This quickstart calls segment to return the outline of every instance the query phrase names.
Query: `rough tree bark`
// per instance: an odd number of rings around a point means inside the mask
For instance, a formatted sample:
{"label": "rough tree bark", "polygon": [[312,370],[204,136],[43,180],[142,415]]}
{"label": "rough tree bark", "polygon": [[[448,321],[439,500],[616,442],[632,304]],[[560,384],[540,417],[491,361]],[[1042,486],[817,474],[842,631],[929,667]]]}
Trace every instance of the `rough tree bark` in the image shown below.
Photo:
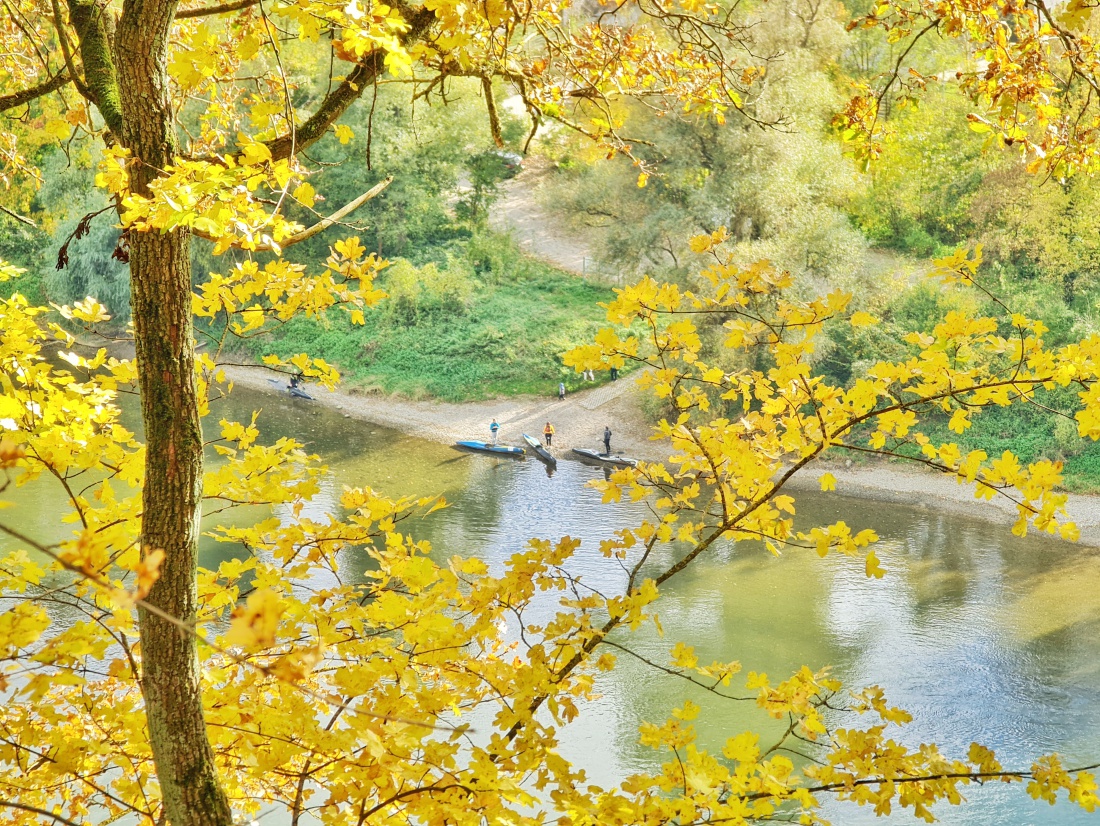
{"label": "rough tree bark", "polygon": [[[178,230],[165,233],[133,233],[130,238],[131,296],[147,455],[143,495],[142,550],[164,549],[166,555],[160,577],[148,596],[148,602],[188,623],[195,618],[198,523],[200,515],[203,447],[195,379],[188,233]],[[205,727],[196,639],[179,628],[143,610],[140,620],[143,670],[142,679],[151,746],[168,821],[173,826],[229,826],[233,820],[227,796],[221,786]],[[121,141],[132,153],[132,191],[147,195],[149,184],[177,155],[174,115],[169,96],[166,53],[169,29],[177,7],[177,0],[126,0],[113,40],[121,104]]]}
{"label": "rough tree bark", "polygon": [[[131,301],[146,447],[141,544],[144,552],[165,551],[160,577],[146,601],[167,614],[189,623],[195,619],[197,598],[197,544],[201,502],[203,444],[194,369],[195,355],[191,308],[190,234],[183,229],[165,233],[135,232],[129,236]],[[178,13],[178,0],[126,0],[116,26],[107,0],[68,0],[71,21],[77,30],[86,83],[79,88],[98,108],[114,138],[131,151],[131,191],[148,196],[150,183],[178,157],[175,117],[169,94],[167,54],[171,24]],[[219,778],[204,720],[197,641],[175,624],[141,610],[142,683],[151,746],[168,824],[172,826],[232,826],[232,810]],[[385,67],[382,53],[367,56],[294,134],[273,140],[274,157],[286,157],[316,141]],[[402,39],[411,42],[423,36],[435,18],[431,9],[410,10],[410,28]],[[45,94],[64,83],[60,76],[27,92],[0,97],[5,107]],[[226,11],[247,6],[254,0],[243,0],[201,12]]]}

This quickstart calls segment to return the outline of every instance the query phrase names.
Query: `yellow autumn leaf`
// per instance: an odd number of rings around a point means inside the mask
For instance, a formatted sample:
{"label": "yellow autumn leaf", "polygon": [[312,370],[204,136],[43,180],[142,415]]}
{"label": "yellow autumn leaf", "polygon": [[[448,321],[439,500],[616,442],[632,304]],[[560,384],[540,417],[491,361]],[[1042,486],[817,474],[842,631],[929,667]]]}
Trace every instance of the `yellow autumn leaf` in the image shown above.
{"label": "yellow autumn leaf", "polygon": [[962,434],[970,425],[970,411],[961,408],[954,411],[949,423],[949,429],[957,433]]}
{"label": "yellow autumn leaf", "polygon": [[866,556],[865,568],[866,576],[876,578],[882,578],[886,572],[880,565],[878,557],[872,549]]}
{"label": "yellow autumn leaf", "polygon": [[284,609],[282,600],[277,593],[268,588],[260,588],[249,596],[245,606],[240,606],[233,612],[228,630],[225,635],[225,640],[228,645],[235,645],[250,651],[270,646],[274,644],[279,622]]}

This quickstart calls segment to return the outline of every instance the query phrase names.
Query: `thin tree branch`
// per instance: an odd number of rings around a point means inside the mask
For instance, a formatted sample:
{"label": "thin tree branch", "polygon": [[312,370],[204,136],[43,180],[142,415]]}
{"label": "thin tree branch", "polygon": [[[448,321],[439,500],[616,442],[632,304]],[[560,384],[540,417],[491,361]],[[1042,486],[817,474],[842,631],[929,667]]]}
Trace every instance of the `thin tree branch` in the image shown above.
{"label": "thin tree branch", "polygon": [[234,1],[211,6],[178,10],[174,19],[179,20],[196,18],[221,14],[247,9],[257,4],[260,0],[232,0]]}
{"label": "thin tree branch", "polygon": [[0,211],[6,214],[16,220],[33,228],[37,228],[37,224],[31,219],[15,212],[0,204]]}
{"label": "thin tree branch", "polygon": [[67,71],[63,71],[48,80],[36,86],[13,93],[0,96],[0,113],[19,106],[20,106],[59,89],[71,82],[72,78]]}
{"label": "thin tree branch", "polygon": [[46,817],[52,818],[55,823],[61,823],[67,826],[81,826],[78,823],[48,810],[12,801],[0,800],[0,807],[5,807],[40,815]]}
{"label": "thin tree branch", "polygon": [[[349,214],[378,195],[394,181],[392,176],[385,179],[360,196],[332,214],[313,225],[286,239],[278,246],[281,250],[304,241],[332,226]],[[197,237],[213,242],[218,242],[217,237],[192,229],[191,233]],[[249,251],[258,252],[264,252],[273,250],[272,245],[265,244],[254,247]],[[241,248],[239,244],[233,244],[233,248]]]}

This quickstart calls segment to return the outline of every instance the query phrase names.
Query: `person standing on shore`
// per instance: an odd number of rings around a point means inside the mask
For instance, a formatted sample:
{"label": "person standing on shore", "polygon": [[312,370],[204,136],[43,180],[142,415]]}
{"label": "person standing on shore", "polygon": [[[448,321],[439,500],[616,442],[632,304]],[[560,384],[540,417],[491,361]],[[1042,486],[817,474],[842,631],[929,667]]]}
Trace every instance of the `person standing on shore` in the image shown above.
{"label": "person standing on shore", "polygon": [[548,421],[547,421],[543,431],[546,445],[548,447],[552,446],[552,438],[555,432],[553,425]]}
{"label": "person standing on shore", "polygon": [[500,426],[494,418],[491,423],[490,428],[492,439],[492,443],[495,447],[497,445],[498,433]]}
{"label": "person standing on shore", "polygon": [[559,400],[564,400],[566,396],[566,390],[564,382],[559,382],[559,386],[558,391]]}
{"label": "person standing on shore", "polygon": [[609,427],[605,426],[603,437],[604,447],[604,455],[610,455],[611,451],[610,448],[610,444],[612,433]]}

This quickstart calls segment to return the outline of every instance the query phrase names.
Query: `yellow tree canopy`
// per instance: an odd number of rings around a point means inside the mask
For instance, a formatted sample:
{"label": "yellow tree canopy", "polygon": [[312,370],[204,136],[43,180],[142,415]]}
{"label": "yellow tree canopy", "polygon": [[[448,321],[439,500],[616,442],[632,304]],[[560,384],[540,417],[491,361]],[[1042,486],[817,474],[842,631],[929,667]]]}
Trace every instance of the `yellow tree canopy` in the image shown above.
{"label": "yellow tree canopy", "polygon": [[[344,491],[341,513],[319,520],[301,507],[317,491],[321,466],[290,440],[260,446],[255,423],[219,422],[213,442],[226,464],[206,474],[202,493],[210,511],[243,502],[283,504],[292,516],[213,531],[220,540],[248,547],[249,555],[197,573],[197,621],[184,627],[199,640],[207,724],[217,769],[238,815],[276,802],[296,817],[308,810],[327,823],[749,823],[783,816],[813,824],[822,794],[835,793],[886,813],[900,805],[929,820],[935,801],[961,802],[963,786],[979,780],[1027,781],[1030,794],[1053,801],[1059,790],[1090,810],[1098,803],[1093,776],[1045,755],[1029,769],[1006,768],[979,743],[960,756],[902,746],[896,738],[910,717],[873,687],[849,691],[826,673],[803,670],[778,682],[731,661],[702,663],[689,641],[669,642],[667,659],[651,666],[723,697],[755,703],[764,717],[784,721],[786,733],[771,743],[750,732],[730,732],[720,755],[696,746],[697,706],[687,701],[670,719],[644,724],[640,742],[668,755],[660,771],[626,777],[618,788],[595,787],[557,754],[559,728],[579,716],[640,625],[656,621],[661,587],[721,540],[763,540],[772,552],[844,554],[859,558],[869,577],[883,576],[871,531],[854,532],[842,521],[796,531],[787,480],[838,447],[891,454],[905,441],[922,445],[920,461],[973,486],[977,499],[1007,495],[1017,502],[1019,534],[1030,527],[1072,538],[1055,462],[1022,465],[1010,454],[994,457],[932,442],[919,431],[926,414],[947,409],[960,433],[983,407],[1026,404],[1040,386],[1080,386],[1080,433],[1096,437],[1100,338],[1055,351],[1044,349],[1042,325],[1024,318],[947,318],[904,362],[876,364],[848,390],[815,377],[808,363],[824,323],[877,324],[839,292],[808,302],[789,297],[790,277],[765,265],[740,270],[722,253],[718,232],[693,243],[715,257],[695,293],[647,280],[624,290],[607,312],[614,326],[568,357],[577,368],[609,369],[639,358],[652,366],[644,381],[682,412],[659,426],[671,458],[617,471],[601,486],[606,499],[647,499],[656,515],[600,547],[607,562],[630,573],[621,593],[595,593],[570,572],[576,539],[534,539],[495,576],[477,559],[439,559],[401,532],[401,522],[443,504],[433,500],[388,500],[367,488]],[[58,369],[42,356],[47,340],[71,338],[18,297],[2,302],[0,458],[9,486],[49,474],[70,485],[93,469],[99,479],[73,498],[77,521],[71,538],[52,546],[4,526],[23,546],[0,564],[3,592],[25,596],[0,616],[5,667],[0,818],[20,823],[26,812],[51,813],[62,824],[132,815],[157,823],[162,813],[139,685],[143,653],[136,640],[135,613],[160,575],[161,554],[137,552],[142,449],[119,422],[114,396],[135,380],[132,362],[62,353],[72,368]],[[766,349],[774,361],[767,369],[724,371],[702,359],[695,319],[721,312],[730,350]],[[939,262],[940,276],[972,285],[978,261],[962,254]],[[54,627],[41,598],[77,608],[85,620]],[[345,569],[345,547],[365,546],[376,566],[366,574]],[[63,311],[76,322],[102,321],[103,310],[90,301]],[[782,745],[793,738],[814,760],[797,768]],[[530,606],[539,593],[559,602],[551,621]],[[708,413],[721,398],[743,409],[737,420]],[[662,567],[647,566],[656,549],[677,541]]]}
{"label": "yellow tree canopy", "polygon": [[[307,811],[332,824],[740,824],[786,818],[815,824],[822,794],[836,794],[885,811],[901,805],[928,819],[935,801],[957,802],[969,782],[1026,780],[1031,795],[1052,801],[1060,791],[1090,810],[1097,804],[1093,776],[1045,755],[1028,768],[1005,768],[979,743],[960,756],[900,745],[895,737],[908,718],[874,687],[847,691],[827,673],[804,669],[778,682],[730,661],[701,664],[689,641],[671,641],[662,673],[747,702],[786,728],[777,742],[731,731],[720,755],[698,747],[692,702],[641,728],[640,741],[663,754],[663,764],[606,789],[592,784],[558,754],[558,729],[580,713],[634,630],[655,619],[662,586],[722,540],[761,539],[773,550],[857,556],[868,577],[882,575],[872,532],[854,532],[842,521],[795,531],[786,480],[836,448],[891,453],[903,439],[917,442],[926,464],[1018,505],[1018,526],[1070,535],[1056,462],[1031,464],[933,443],[919,429],[929,410],[947,410],[957,431],[982,407],[1028,403],[1039,386],[1076,386],[1081,435],[1098,437],[1100,338],[1050,351],[1041,324],[1019,316],[946,319],[901,362],[876,364],[850,389],[814,376],[811,355],[825,323],[873,324],[839,292],[812,301],[795,298],[788,276],[765,264],[740,269],[722,252],[723,230],[694,240],[694,249],[714,256],[695,292],[647,279],[620,292],[598,341],[569,357],[576,369],[621,367],[628,358],[652,366],[644,381],[679,412],[658,427],[670,459],[613,473],[604,496],[647,499],[655,515],[599,549],[629,576],[618,594],[589,591],[569,567],[578,543],[570,537],[534,538],[494,576],[480,560],[438,557],[402,531],[403,522],[442,504],[434,500],[390,500],[365,487],[344,491],[340,513],[316,519],[306,507],[324,469],[292,439],[261,445],[255,422],[207,422],[211,389],[222,384],[220,352],[195,354],[192,315],[224,322],[226,335],[251,335],[294,315],[346,310],[354,321],[382,297],[373,280],[382,263],[352,237],[334,244],[326,261],[292,266],[277,254],[309,232],[282,213],[288,198],[314,205],[300,154],[329,131],[347,137],[339,118],[370,85],[392,76],[430,95],[455,75],[482,80],[490,131],[499,135],[491,84],[500,79],[516,88],[533,120],[559,119],[617,152],[631,152],[616,103],[620,98],[720,118],[731,108],[752,118],[747,89],[761,72],[735,11],[716,5],[641,0],[587,11],[549,2],[382,4],[244,1],[183,8],[163,0],[4,2],[0,17],[0,110],[17,113],[0,139],[3,174],[9,182],[33,181],[35,148],[82,129],[102,136],[106,148],[97,183],[112,194],[129,239],[137,355],[133,360],[76,352],[70,329],[107,320],[94,298],[57,310],[66,325],[18,295],[0,301],[0,489],[54,478],[71,499],[64,540],[54,543],[0,521],[17,548],[0,562],[0,820],[226,826],[275,803],[296,823]],[[209,571],[195,564],[199,514],[245,504],[282,506],[287,516],[212,532],[248,552]],[[192,290],[187,246],[192,235],[244,251],[242,261]],[[716,367],[701,347],[698,318],[718,319],[729,351],[754,351],[753,368]],[[140,390],[146,444],[121,423],[118,393]],[[979,261],[962,253],[939,264],[946,278],[973,286]],[[332,367],[303,354],[276,364],[334,382]],[[348,572],[344,549],[368,548],[372,570]],[[796,738],[813,756],[797,767],[783,749]],[[206,443],[225,459],[217,469],[202,468]],[[530,609],[549,594],[556,606],[549,620]],[[48,608],[59,603],[75,621],[53,624]],[[711,414],[719,400],[741,416]],[[653,551],[675,539],[664,564]]]}
{"label": "yellow tree canopy", "polygon": [[[848,140],[855,141],[865,159],[878,157],[877,145],[888,127],[881,106],[886,98],[915,103],[928,83],[955,84],[973,101],[974,109],[968,116],[970,130],[987,136],[988,146],[1018,148],[1032,173],[1052,173],[1063,180],[1081,169],[1095,169],[1100,121],[1100,55],[1095,5],[1083,0],[1054,4],[1039,0],[982,0],[972,3],[930,0],[873,3],[869,13],[849,25],[883,30],[897,52],[889,70],[874,82],[866,83],[837,120]],[[959,41],[955,66],[923,67],[913,50],[921,39],[938,36]]]}
{"label": "yellow tree canopy", "polygon": [[[162,189],[171,202],[189,186],[200,199],[207,187],[225,185],[231,170],[254,191],[258,166],[282,192],[301,183],[297,156],[328,132],[346,142],[354,126],[337,122],[348,106],[381,80],[408,82],[419,97],[446,92],[449,77],[470,77],[484,84],[488,128],[499,144],[500,124],[491,83],[500,80],[520,96],[534,127],[550,118],[605,143],[609,152],[631,151],[616,102],[633,97],[656,109],[724,118],[730,108],[752,116],[743,101],[762,61],[749,52],[749,32],[729,11],[715,4],[639,1],[589,9],[558,1],[468,3],[272,2],[237,0],[227,3],[178,7],[172,15],[164,58],[170,79],[170,109],[187,126],[179,150],[179,165]],[[43,142],[68,140],[73,131],[97,132],[114,146],[123,131],[115,52],[117,23],[128,7],[113,2],[12,0],[0,18],[0,110],[23,115],[0,130],[0,179],[8,183],[36,173],[29,159]],[[161,203],[158,226],[173,212],[186,226],[194,226],[185,209]],[[216,236],[217,220],[196,230]],[[312,207],[308,189],[295,195]],[[145,214],[138,209],[125,219],[128,223]]]}

